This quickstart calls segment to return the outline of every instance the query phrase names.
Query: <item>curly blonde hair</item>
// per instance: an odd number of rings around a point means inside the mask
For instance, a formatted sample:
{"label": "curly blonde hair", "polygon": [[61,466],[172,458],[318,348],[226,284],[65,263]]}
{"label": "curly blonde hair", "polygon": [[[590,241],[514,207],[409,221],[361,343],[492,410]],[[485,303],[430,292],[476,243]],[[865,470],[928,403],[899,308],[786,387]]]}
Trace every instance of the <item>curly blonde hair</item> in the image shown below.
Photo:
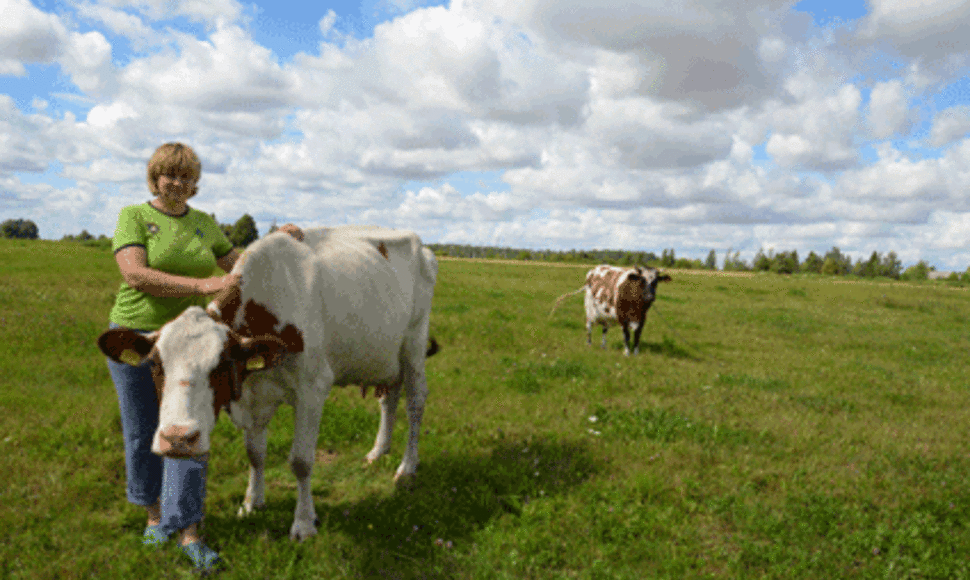
{"label": "curly blonde hair", "polygon": [[188,177],[193,180],[190,197],[194,196],[197,192],[197,183],[201,175],[201,163],[197,155],[191,147],[177,142],[163,144],[157,148],[148,162],[147,179],[149,189],[155,197],[159,194],[157,182],[160,175],[183,177]]}

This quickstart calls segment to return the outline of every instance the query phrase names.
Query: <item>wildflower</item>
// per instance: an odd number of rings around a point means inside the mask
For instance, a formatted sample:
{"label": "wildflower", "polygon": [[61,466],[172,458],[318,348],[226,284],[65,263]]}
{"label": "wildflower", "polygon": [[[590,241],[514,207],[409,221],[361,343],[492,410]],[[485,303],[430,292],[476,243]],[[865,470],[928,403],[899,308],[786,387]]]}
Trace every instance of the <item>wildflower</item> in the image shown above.
{"label": "wildflower", "polygon": [[435,540],[435,544],[438,546],[442,546],[444,542],[443,542],[442,538],[438,538]]}
{"label": "wildflower", "polygon": [[452,541],[447,541],[445,545],[446,549],[450,549],[454,546],[453,545]]}
{"label": "wildflower", "polygon": [[874,547],[872,550],[873,555],[878,555],[880,554],[880,550],[878,547]]}
{"label": "wildflower", "polygon": [[598,419],[595,415],[591,415],[588,420],[593,423],[594,423],[598,421]]}

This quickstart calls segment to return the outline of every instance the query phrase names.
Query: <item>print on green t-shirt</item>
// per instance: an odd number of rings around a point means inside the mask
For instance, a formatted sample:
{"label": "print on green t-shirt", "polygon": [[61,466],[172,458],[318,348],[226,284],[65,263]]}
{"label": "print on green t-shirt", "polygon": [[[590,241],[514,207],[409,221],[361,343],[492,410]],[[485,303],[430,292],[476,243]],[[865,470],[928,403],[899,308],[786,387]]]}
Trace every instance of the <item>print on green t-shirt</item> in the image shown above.
{"label": "print on green t-shirt", "polygon": [[[202,278],[215,274],[218,259],[232,251],[232,246],[216,222],[208,214],[191,208],[183,216],[175,217],[166,215],[147,203],[125,207],[120,213],[112,245],[113,252],[132,245],[143,246],[146,252],[147,266],[174,275]],[[177,298],[153,296],[135,289],[122,282],[109,318],[113,322],[127,328],[154,330],[176,317],[190,305],[204,306],[208,300],[204,295]]]}

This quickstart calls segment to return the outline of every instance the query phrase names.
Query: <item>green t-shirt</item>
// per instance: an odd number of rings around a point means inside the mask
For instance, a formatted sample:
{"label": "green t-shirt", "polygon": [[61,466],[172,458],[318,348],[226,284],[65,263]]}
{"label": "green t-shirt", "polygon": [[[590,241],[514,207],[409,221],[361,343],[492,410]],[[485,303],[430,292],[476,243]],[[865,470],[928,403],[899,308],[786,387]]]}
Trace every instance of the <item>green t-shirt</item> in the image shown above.
{"label": "green t-shirt", "polygon": [[[234,248],[215,221],[206,213],[190,208],[186,214],[176,217],[166,215],[147,203],[124,207],[119,217],[112,245],[113,253],[128,246],[141,246],[145,248],[148,267],[167,273],[197,278],[205,278],[214,275],[218,259],[228,254]],[[127,328],[155,330],[176,317],[191,305],[205,306],[208,299],[204,296],[174,297],[157,297],[135,289],[122,282],[109,317],[110,321]]]}

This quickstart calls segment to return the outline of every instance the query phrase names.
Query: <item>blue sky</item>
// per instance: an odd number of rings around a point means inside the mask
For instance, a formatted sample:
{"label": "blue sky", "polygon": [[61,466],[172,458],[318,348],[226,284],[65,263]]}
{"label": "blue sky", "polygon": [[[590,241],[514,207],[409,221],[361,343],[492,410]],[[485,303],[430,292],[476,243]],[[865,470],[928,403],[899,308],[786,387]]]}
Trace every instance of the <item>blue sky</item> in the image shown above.
{"label": "blue sky", "polygon": [[[196,204],[227,222],[250,212],[264,231],[274,219],[309,226],[362,221],[416,230],[428,241],[538,248],[614,248],[655,251],[673,246],[680,255],[700,257],[733,248],[749,259],[760,248],[824,252],[835,244],[857,258],[894,249],[907,263],[926,258],[940,267],[964,270],[970,262],[970,171],[970,80],[970,10],[964,0],[929,0],[913,13],[903,1],[845,2],[802,1],[787,8],[757,0],[735,15],[713,0],[670,3],[471,0],[455,3],[391,0],[325,4],[215,0],[205,4],[147,0],[118,9],[112,0],[76,2],[10,0],[11,15],[0,36],[0,218],[32,218],[47,239],[87,230],[110,235],[119,207],[146,199],[143,163],[161,140],[181,140],[198,149],[206,168]],[[332,9],[334,18],[326,35],[320,27]]]}

